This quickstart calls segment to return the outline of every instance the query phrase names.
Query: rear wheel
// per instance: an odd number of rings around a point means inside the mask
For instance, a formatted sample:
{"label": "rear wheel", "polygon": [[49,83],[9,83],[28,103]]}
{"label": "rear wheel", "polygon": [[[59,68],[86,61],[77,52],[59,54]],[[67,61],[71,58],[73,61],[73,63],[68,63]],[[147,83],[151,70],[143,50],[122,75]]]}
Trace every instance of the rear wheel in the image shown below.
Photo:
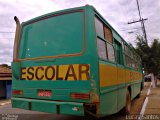
{"label": "rear wheel", "polygon": [[136,97],[136,98],[140,98],[141,90]]}
{"label": "rear wheel", "polygon": [[143,84],[141,83],[140,91],[139,92],[137,96],[136,97],[136,98],[140,98],[141,91],[143,90]]}
{"label": "rear wheel", "polygon": [[93,114],[89,112],[85,112],[84,120],[98,120],[99,118],[98,119],[95,115],[91,115]]}
{"label": "rear wheel", "polygon": [[84,116],[85,120],[98,120],[99,119],[97,115],[96,117],[96,105],[85,105],[85,118]]}
{"label": "rear wheel", "polygon": [[126,104],[125,108],[126,114],[130,114],[131,112],[131,96],[129,91],[127,89],[126,98]]}

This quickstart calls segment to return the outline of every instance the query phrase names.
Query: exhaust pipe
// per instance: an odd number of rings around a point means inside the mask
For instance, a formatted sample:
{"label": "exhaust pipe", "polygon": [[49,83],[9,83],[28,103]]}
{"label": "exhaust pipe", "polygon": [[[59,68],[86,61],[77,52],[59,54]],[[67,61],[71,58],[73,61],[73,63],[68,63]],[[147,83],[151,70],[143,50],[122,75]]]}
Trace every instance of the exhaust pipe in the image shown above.
{"label": "exhaust pipe", "polygon": [[15,16],[14,19],[16,23],[16,30],[14,44],[13,57],[13,62],[19,61],[18,60],[18,53],[19,39],[20,25],[20,23],[18,17]]}

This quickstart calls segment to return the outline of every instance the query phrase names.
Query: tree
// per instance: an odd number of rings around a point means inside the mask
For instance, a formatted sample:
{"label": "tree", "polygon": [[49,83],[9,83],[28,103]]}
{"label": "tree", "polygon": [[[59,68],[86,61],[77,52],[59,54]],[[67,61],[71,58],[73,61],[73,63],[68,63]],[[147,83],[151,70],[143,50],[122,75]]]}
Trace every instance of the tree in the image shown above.
{"label": "tree", "polygon": [[154,40],[150,48],[151,53],[150,56],[150,60],[149,64],[150,70],[149,68],[150,71],[148,72],[153,72],[155,76],[157,76],[160,70],[160,44],[157,39],[154,39]]}
{"label": "tree", "polygon": [[1,64],[0,66],[8,68],[10,68],[12,67],[7,64]]}
{"label": "tree", "polygon": [[143,38],[142,36],[137,36],[136,50],[137,52],[140,56],[142,60],[142,65],[144,69],[145,73],[153,73],[155,77],[155,79],[158,75],[159,73],[160,75],[160,41],[159,43],[158,39],[154,39],[150,46],[149,46]]}

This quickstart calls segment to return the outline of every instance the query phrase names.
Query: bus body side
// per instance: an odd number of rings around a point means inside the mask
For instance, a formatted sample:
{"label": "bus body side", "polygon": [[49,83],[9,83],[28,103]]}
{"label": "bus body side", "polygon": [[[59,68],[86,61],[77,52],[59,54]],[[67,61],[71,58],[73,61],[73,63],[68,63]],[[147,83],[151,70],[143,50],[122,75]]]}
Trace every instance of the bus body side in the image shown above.
{"label": "bus body side", "polygon": [[[98,70],[98,58],[96,54],[96,45],[94,27],[94,22],[93,15],[93,11],[91,7],[87,6],[73,9],[65,10],[59,12],[53,13],[36,18],[26,22],[21,25],[21,30],[19,36],[18,61],[12,61],[12,82],[13,80],[12,89],[12,107],[24,109],[28,110],[39,111],[58,114],[66,114],[83,116],[86,111],[92,111],[95,115],[99,107],[99,93]],[[57,45],[60,40],[59,47]],[[61,53],[61,56],[56,54]],[[52,56],[53,53],[56,56]]]}
{"label": "bus body side", "polygon": [[[128,48],[132,53],[132,50],[123,39],[103,18],[95,9],[95,24],[97,23],[96,29],[97,35],[96,34],[97,44],[97,51],[99,54],[99,73],[100,93],[100,116],[104,116],[113,114],[118,112],[123,109],[126,105],[126,96],[128,90],[129,92],[132,100],[138,95],[143,87],[142,74],[140,59],[138,64],[136,64],[136,58],[132,57],[129,56],[124,47],[126,44]],[[107,36],[105,35],[109,35],[109,31],[105,32],[106,27],[111,30],[110,34],[112,37]],[[133,64],[132,61],[135,61],[133,66],[129,64]],[[134,65],[137,65],[138,65],[138,68],[136,68]],[[111,50],[112,52],[112,56],[110,55]],[[104,50],[103,46],[105,46]],[[129,58],[128,62],[127,58]],[[103,52],[106,51],[106,53]]]}

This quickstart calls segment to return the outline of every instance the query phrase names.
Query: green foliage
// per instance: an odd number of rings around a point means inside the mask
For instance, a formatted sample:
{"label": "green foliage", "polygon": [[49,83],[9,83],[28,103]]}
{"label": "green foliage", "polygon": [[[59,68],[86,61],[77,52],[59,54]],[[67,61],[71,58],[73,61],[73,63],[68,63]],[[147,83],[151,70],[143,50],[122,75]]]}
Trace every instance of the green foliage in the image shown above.
{"label": "green foliage", "polygon": [[12,67],[7,64],[1,64],[0,66],[8,68],[10,68]]}
{"label": "green foliage", "polygon": [[136,50],[137,52],[140,56],[142,60],[142,64],[144,69],[146,73],[152,73],[157,76],[160,72],[160,41],[159,43],[158,39],[154,39],[150,46],[149,46],[143,38],[144,37],[138,36],[137,37],[137,43]]}

